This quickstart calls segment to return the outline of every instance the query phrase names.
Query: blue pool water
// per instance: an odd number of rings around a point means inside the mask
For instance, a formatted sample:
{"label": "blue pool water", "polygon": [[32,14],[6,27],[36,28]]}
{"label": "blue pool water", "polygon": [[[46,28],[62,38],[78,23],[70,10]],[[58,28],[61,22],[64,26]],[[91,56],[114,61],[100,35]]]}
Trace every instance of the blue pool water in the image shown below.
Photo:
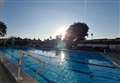
{"label": "blue pool water", "polygon": [[[21,67],[24,72],[28,74],[32,77],[37,80],[41,83],[120,83],[120,69],[115,67],[114,66],[111,61],[110,61],[102,56],[102,54],[98,53],[91,52],[75,51],[44,51],[36,49],[32,50],[33,49],[24,49],[25,52],[29,52],[28,53],[27,55],[26,53],[22,60],[23,62],[22,66]],[[13,64],[17,64],[18,61],[20,57],[19,49],[1,49],[1,50],[4,54]]]}

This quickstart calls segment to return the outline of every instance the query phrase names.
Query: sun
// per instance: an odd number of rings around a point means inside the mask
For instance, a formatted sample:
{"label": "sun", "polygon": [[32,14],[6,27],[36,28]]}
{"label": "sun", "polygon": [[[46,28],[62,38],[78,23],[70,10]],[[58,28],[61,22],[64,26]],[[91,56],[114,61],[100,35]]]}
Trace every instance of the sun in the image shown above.
{"label": "sun", "polygon": [[62,40],[65,36],[67,27],[66,29],[66,27],[61,27],[57,29],[55,33],[55,37],[57,35],[62,35]]}

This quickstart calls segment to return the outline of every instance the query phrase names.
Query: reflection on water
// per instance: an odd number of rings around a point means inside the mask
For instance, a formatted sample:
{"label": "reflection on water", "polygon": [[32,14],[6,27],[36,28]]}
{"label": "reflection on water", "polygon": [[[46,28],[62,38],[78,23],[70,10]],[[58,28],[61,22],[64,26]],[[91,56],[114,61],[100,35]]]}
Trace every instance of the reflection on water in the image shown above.
{"label": "reflection on water", "polygon": [[65,56],[63,51],[62,50],[60,56],[61,62],[64,62],[65,60]]}
{"label": "reflection on water", "polygon": [[65,53],[62,51],[57,51],[55,52],[57,57],[60,64],[63,64],[65,61]]}
{"label": "reflection on water", "polygon": [[[26,52],[31,52],[31,56],[24,56],[24,62],[22,66],[23,70],[34,78],[37,78],[40,83],[107,83],[120,83],[119,79],[120,75],[120,73],[119,69],[109,68],[111,67],[108,67],[113,65],[108,61],[102,57],[97,53],[79,52],[60,51],[60,50],[49,51],[35,50],[29,50]],[[10,51],[12,50],[8,49],[3,51],[6,55],[6,57],[10,59],[11,62],[16,63],[17,63],[17,58],[19,58],[18,50]],[[42,64],[37,61],[42,61],[46,63]],[[40,73],[34,73],[39,70],[40,68]],[[105,66],[99,66],[101,65],[107,65]],[[97,65],[94,65],[95,64]]]}
{"label": "reflection on water", "polygon": [[64,63],[65,59],[65,55],[63,51],[60,51],[59,57],[60,59],[60,64],[62,65]]}
{"label": "reflection on water", "polygon": [[[58,50],[50,51],[34,50],[33,52],[33,50],[29,52],[32,52],[30,53],[37,54],[33,56],[41,59],[43,58],[44,59],[43,57],[47,57],[48,60],[44,60],[47,61],[55,63],[59,63],[61,66],[65,61],[65,52],[63,51]],[[39,57],[39,55],[40,55],[40,56]]]}

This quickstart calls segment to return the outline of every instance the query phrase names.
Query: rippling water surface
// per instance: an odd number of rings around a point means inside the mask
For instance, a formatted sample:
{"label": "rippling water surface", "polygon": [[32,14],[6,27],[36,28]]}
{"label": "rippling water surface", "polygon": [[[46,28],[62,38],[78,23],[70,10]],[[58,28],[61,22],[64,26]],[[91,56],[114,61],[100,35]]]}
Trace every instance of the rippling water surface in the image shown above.
{"label": "rippling water surface", "polygon": [[[78,51],[54,51],[56,50],[50,51],[44,51],[36,49],[32,50],[33,49],[25,49],[22,51],[26,52],[24,56],[23,55],[22,63],[23,61],[22,67],[21,65],[23,71],[28,74],[32,77],[37,80],[41,83],[120,83],[120,70],[119,68],[115,68],[113,64],[99,53],[88,52]],[[1,51],[13,64],[17,64],[18,61],[20,57],[20,49],[1,49]]]}

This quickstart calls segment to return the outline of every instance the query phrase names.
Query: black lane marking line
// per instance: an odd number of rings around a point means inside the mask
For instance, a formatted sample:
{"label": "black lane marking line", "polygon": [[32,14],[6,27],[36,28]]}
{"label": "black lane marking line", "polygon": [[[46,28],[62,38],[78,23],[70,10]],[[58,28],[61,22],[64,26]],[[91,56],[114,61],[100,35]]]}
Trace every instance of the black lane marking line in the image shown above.
{"label": "black lane marking line", "polygon": [[[96,76],[96,77],[102,77],[102,78],[112,79],[115,80],[115,78],[111,78],[111,77],[105,77],[105,76]],[[82,71],[82,72],[78,70],[74,70],[75,71],[80,73],[80,72],[85,74],[85,73],[88,74],[88,73]],[[117,79],[117,80],[120,80],[120,79]],[[79,62],[78,60],[77,62]],[[87,64],[87,63],[84,63]],[[95,64],[96,65],[96,64]],[[73,69],[72,70],[73,70]]]}
{"label": "black lane marking line", "polygon": [[[103,78],[107,79],[120,81],[120,79],[116,79],[111,77],[102,76],[92,75],[91,72],[86,72],[78,70],[72,69],[70,69],[70,70],[80,73],[87,75],[89,75],[91,77],[96,77]],[[35,69],[29,66],[35,73],[36,70]],[[49,83],[51,83],[51,82],[47,77],[47,81],[49,81]],[[41,75],[41,77],[42,77],[42,76]],[[46,80],[46,79],[45,78],[45,80]],[[52,83],[53,83],[53,82],[52,81]]]}
{"label": "black lane marking line", "polygon": [[[47,66],[47,64],[53,66],[55,66],[50,64],[51,63],[46,63]],[[102,71],[99,70],[95,70],[100,72]],[[63,68],[66,69],[68,68]],[[112,73],[115,74],[117,73]],[[51,69],[51,71],[52,71],[52,70]]]}
{"label": "black lane marking line", "polygon": [[[95,64],[91,64],[89,65],[93,65]],[[59,73],[53,72],[57,74]],[[68,68],[64,68],[67,69],[68,71]],[[45,63],[48,64],[50,63]],[[86,64],[88,63],[83,63]],[[78,71],[80,71],[79,69]],[[78,62],[77,61],[77,63],[78,63]],[[95,65],[96,67],[96,64]],[[52,71],[52,70],[51,69],[51,71]],[[92,75],[91,76],[92,78]]]}
{"label": "black lane marking line", "polygon": [[[120,80],[120,79],[116,79],[111,77],[101,76],[93,75],[92,72],[87,72],[74,69],[70,68],[72,69],[68,68],[64,68],[64,69],[69,70],[75,71],[75,72],[87,75],[91,77],[99,77],[108,79],[115,80]],[[48,64],[49,64],[49,63],[48,62]]]}
{"label": "black lane marking line", "polygon": [[[58,83],[54,81],[49,79],[45,76],[39,72],[38,73],[39,75],[49,83]],[[33,68],[30,69],[34,72],[35,72],[37,71]]]}
{"label": "black lane marking line", "polygon": [[54,81],[49,79],[45,76],[42,74],[38,74],[49,83],[58,83]]}
{"label": "black lane marking line", "polygon": [[[69,61],[78,63],[91,65],[96,66],[102,67],[113,68],[111,69],[118,68],[114,66],[102,65],[91,63],[83,62],[83,61],[71,60],[67,58],[64,59],[67,61]],[[45,57],[50,58],[48,56],[44,56],[39,54],[35,54],[43,57]],[[34,53],[33,52],[33,54],[34,54]]]}
{"label": "black lane marking line", "polygon": [[[79,61],[75,61],[74,59],[74,63],[75,62],[84,64],[89,64],[87,63]],[[91,64],[88,65],[91,65],[100,66],[102,65]],[[57,74],[59,73],[53,72]],[[73,60],[72,59],[72,61],[73,61]],[[102,67],[103,67],[104,66],[102,66]]]}
{"label": "black lane marking line", "polygon": [[[31,65],[24,63],[26,67],[34,68],[30,66],[32,66],[32,63]],[[49,71],[53,72],[54,73],[60,75],[58,73],[54,71],[49,69]],[[47,64],[49,64],[48,62]],[[51,65],[51,64],[50,63],[50,65]]]}
{"label": "black lane marking line", "polygon": [[101,65],[92,63],[89,63],[81,61],[72,60],[66,59],[68,61],[74,62],[78,63],[91,65],[96,66],[105,67],[114,69],[115,68],[117,67],[105,65]]}
{"label": "black lane marking line", "polygon": [[94,78],[98,78],[96,77],[100,78],[112,80],[120,81],[120,79],[111,77],[104,76],[94,75],[90,72],[86,72],[73,69],[69,69],[75,72],[87,75]]}
{"label": "black lane marking line", "polygon": [[[56,74],[60,76],[62,75],[57,72],[53,70],[50,70],[48,67],[47,70]],[[32,68],[34,67],[31,67],[31,65],[25,63],[25,67]],[[46,63],[49,65],[52,65],[48,63]],[[68,70],[67,67],[66,70]],[[61,77],[64,78],[64,76]]]}
{"label": "black lane marking line", "polygon": [[[92,79],[92,77],[95,78],[95,77],[98,78],[96,77],[100,78],[112,80],[120,81],[120,79],[109,77],[104,76],[94,75],[90,72],[86,72],[74,69],[69,69],[69,70],[79,73],[90,76]],[[35,72],[37,71],[31,67],[30,68]],[[40,71],[39,74],[41,74]]]}
{"label": "black lane marking line", "polygon": [[90,76],[90,77],[94,77],[93,76],[91,72],[87,72],[74,69],[69,69],[69,70],[79,73]]}
{"label": "black lane marking line", "polygon": [[120,79],[116,78],[103,76],[95,75],[94,75],[97,79],[97,77],[100,78],[112,80],[120,81]]}

